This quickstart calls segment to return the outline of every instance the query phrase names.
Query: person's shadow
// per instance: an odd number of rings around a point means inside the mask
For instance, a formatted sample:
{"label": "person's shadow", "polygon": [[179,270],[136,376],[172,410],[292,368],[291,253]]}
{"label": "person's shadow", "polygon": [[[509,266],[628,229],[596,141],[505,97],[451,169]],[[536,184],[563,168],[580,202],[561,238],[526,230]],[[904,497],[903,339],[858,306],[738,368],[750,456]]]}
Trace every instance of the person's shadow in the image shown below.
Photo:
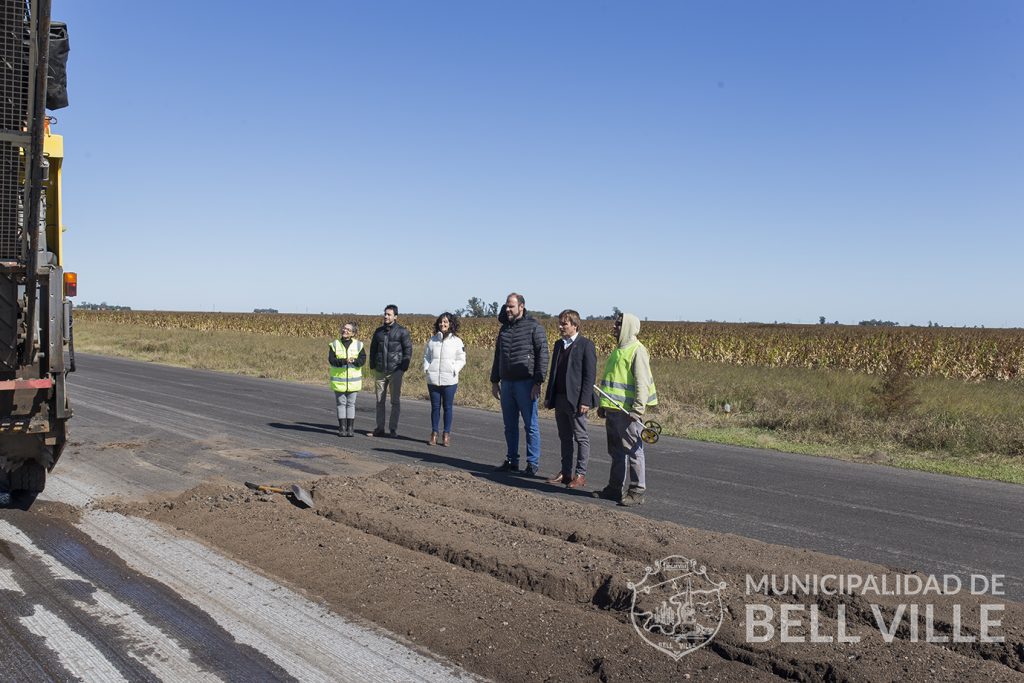
{"label": "person's shadow", "polygon": [[454,457],[446,456],[431,451],[409,450],[405,449],[380,447],[372,449],[379,452],[390,453],[435,464],[443,464],[458,469],[470,471],[477,475],[493,470],[490,466]]}
{"label": "person's shadow", "polygon": [[495,483],[503,484],[536,491],[549,493],[559,490],[570,496],[591,499],[590,492],[582,489],[568,489],[563,486],[548,483],[543,477],[535,477],[527,478],[515,473],[497,470],[493,465],[468,461],[464,459],[442,455],[435,451],[427,451],[386,448],[375,448],[376,451],[390,453],[435,464],[446,465],[456,469],[468,471],[472,476]]}
{"label": "person's shadow", "polygon": [[328,424],[305,422],[287,423],[271,422],[267,424],[270,428],[315,433],[337,434],[338,430],[338,426]]}
{"label": "person's shadow", "polygon": [[[414,450],[387,446],[401,441],[426,444],[423,440],[399,434],[393,437],[389,435],[374,438],[373,450],[402,456],[471,472],[476,477],[486,480],[536,491],[549,493],[559,490],[568,495],[575,497],[591,498],[589,491],[582,489],[568,489],[563,486],[548,483],[544,477],[527,478],[515,473],[496,470],[493,465],[478,463],[455,457],[443,455],[432,447],[428,450]],[[267,425],[276,429],[290,430],[310,433],[337,434],[337,425],[308,422],[282,423],[272,422]],[[374,430],[369,429],[354,429],[354,434],[362,436],[371,436]],[[303,469],[302,465],[294,463],[284,463],[297,469]],[[318,471],[309,473],[322,474]]]}

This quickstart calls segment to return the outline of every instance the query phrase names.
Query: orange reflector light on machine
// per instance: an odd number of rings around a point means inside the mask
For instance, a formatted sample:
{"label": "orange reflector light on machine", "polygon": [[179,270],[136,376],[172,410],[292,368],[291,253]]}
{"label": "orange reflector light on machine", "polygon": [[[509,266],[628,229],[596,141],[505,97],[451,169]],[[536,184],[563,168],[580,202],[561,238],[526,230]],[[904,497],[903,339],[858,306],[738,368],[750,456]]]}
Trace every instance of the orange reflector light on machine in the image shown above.
{"label": "orange reflector light on machine", "polygon": [[64,284],[65,296],[69,297],[73,297],[77,295],[77,273],[73,272],[64,272]]}

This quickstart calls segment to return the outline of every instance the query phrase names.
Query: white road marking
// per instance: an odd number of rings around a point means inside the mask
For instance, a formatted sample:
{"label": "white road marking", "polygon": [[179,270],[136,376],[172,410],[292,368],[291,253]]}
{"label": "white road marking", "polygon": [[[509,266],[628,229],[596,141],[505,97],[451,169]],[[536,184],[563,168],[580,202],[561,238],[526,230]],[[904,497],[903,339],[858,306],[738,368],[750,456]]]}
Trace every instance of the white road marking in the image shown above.
{"label": "white road marking", "polygon": [[[88,506],[97,498],[101,497],[104,493],[79,481],[72,481],[58,473],[52,473],[47,476],[46,489],[39,495],[39,499],[65,503],[74,507],[83,508]],[[107,495],[111,495],[116,492],[111,490]]]}
{"label": "white road marking", "polygon": [[375,631],[358,626],[196,542],[184,539],[147,520],[101,511],[86,511],[78,527],[96,541],[117,553],[132,568],[163,583],[205,612],[239,642],[252,646],[301,681],[341,682],[474,680],[468,673],[447,667]]}
{"label": "white road marking", "polygon": [[[73,600],[75,607],[103,624],[113,626],[123,633],[127,643],[126,654],[142,664],[162,680],[218,681],[218,677],[202,670],[192,662],[191,653],[172,638],[145,620],[142,615],[104,590],[95,587],[91,594],[92,602]],[[0,519],[0,539],[16,544],[45,564],[55,578],[82,582],[93,585],[84,578],[38,548],[24,532],[5,521]],[[53,642],[59,645],[62,641],[57,639]]]}
{"label": "white road marking", "polygon": [[0,568],[0,590],[5,590],[22,594],[24,594],[24,591],[17,582],[13,575],[13,571],[6,568]]}
{"label": "white road marking", "polygon": [[20,619],[21,623],[33,634],[43,639],[48,647],[55,652],[62,665],[80,680],[101,683],[128,682],[117,669],[90,643],[56,615],[38,604],[32,615]]}

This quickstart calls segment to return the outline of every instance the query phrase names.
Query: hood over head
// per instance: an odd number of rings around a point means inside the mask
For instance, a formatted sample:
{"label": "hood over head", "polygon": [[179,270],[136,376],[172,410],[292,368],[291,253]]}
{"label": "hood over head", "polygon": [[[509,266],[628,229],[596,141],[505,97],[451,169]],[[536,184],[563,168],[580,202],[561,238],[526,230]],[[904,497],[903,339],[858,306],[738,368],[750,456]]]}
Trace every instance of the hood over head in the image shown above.
{"label": "hood over head", "polygon": [[621,348],[628,346],[636,341],[640,330],[640,321],[638,317],[630,313],[623,313],[621,327],[619,332],[618,345]]}

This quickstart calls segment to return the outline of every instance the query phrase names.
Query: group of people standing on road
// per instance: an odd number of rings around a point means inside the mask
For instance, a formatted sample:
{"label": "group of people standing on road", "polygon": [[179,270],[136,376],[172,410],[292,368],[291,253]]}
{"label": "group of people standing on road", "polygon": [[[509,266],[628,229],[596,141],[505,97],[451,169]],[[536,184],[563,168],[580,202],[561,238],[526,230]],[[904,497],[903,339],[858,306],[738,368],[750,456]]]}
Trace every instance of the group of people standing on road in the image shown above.
{"label": "group of people standing on road", "polygon": [[[395,304],[385,306],[382,324],[373,332],[369,352],[369,368],[373,376],[376,401],[376,426],[369,435],[375,437],[396,436],[401,412],[401,390],[404,374],[411,367],[412,345],[408,329],[397,322],[399,310]],[[432,430],[429,445],[449,446],[453,412],[453,405],[460,372],[466,362],[465,345],[457,335],[458,317],[447,311],[436,318],[433,336],[427,341],[421,370],[425,373],[432,407],[431,414]],[[339,437],[354,437],[355,401],[362,387],[363,369],[368,359],[363,343],[353,339],[359,328],[356,322],[348,321],[341,326],[340,337],[330,344],[328,358],[331,387],[336,397]],[[391,415],[387,416],[387,401],[390,394]],[[442,410],[444,430],[439,432]]]}
{"label": "group of people standing on road", "polygon": [[[647,349],[637,338],[641,321],[630,313],[618,314],[613,330],[617,344],[606,364],[598,385],[596,351],[593,341],[580,334],[580,313],[565,309],[558,316],[559,337],[549,357],[545,329],[526,310],[524,296],[512,292],[499,313],[500,328],[496,340],[490,378],[494,397],[500,401],[507,449],[505,459],[496,469],[529,477],[538,477],[541,451],[538,412],[544,381],[543,406],[554,411],[560,444],[561,470],[547,482],[581,490],[585,486],[590,450],[588,418],[593,408],[605,422],[607,445],[612,464],[608,485],[590,494],[628,507],[643,504],[646,487],[644,443],[641,437],[645,410],[658,402]],[[466,364],[465,344],[457,335],[460,320],[447,311],[436,318],[433,335],[426,343],[422,364],[431,402],[430,445],[450,446],[454,398],[461,370]],[[411,364],[412,346],[408,329],[398,323],[397,305],[386,306],[382,325],[373,332],[368,357],[375,384],[376,424],[372,437],[397,436],[402,379]],[[362,369],[368,360],[363,344],[353,337],[359,331],[356,322],[345,322],[329,349],[330,380],[336,399],[340,436],[352,436],[356,396],[362,387]],[[526,437],[526,467],[519,470],[519,423],[521,419]],[[387,393],[391,395],[390,419],[385,433]],[[595,397],[595,385],[599,388],[600,398]]]}

